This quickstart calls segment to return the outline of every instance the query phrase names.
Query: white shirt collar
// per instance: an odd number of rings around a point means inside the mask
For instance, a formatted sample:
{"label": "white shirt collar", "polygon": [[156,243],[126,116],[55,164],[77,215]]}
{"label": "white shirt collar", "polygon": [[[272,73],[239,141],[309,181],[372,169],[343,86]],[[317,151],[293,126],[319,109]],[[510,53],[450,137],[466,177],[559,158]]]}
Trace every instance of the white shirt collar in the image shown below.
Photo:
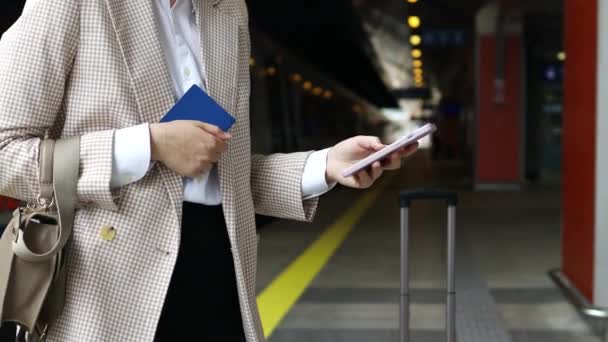
{"label": "white shirt collar", "polygon": [[162,9],[167,13],[171,13],[172,10],[187,11],[192,12],[190,13],[195,13],[194,2],[194,0],[176,0],[173,9],[170,6],[170,1],[168,0],[155,0],[160,2],[161,6]]}

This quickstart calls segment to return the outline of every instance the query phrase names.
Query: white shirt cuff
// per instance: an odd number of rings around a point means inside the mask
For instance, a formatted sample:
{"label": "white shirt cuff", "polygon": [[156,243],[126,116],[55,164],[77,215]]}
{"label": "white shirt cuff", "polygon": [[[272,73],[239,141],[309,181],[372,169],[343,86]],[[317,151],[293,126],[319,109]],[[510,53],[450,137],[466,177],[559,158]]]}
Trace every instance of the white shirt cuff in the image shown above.
{"label": "white shirt cuff", "polygon": [[145,176],[149,169],[151,157],[150,132],[149,123],[139,125],[118,130],[114,133],[113,159],[113,163],[111,181],[111,188],[118,188],[136,182]]}
{"label": "white shirt cuff", "polygon": [[302,189],[303,199],[305,200],[320,196],[332,189],[336,184],[328,185],[325,177],[327,164],[328,149],[314,152],[308,157],[304,170],[302,178]]}

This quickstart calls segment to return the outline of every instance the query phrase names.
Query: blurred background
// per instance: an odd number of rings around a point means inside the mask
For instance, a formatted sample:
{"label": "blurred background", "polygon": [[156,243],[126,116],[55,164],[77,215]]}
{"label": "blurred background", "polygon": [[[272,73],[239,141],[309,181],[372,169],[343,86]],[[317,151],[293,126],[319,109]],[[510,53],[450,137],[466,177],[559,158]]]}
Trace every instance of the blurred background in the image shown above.
{"label": "blurred background", "polygon": [[[251,69],[251,128],[254,153],[271,153],[321,149],[354,135],[377,135],[387,143],[430,121],[440,129],[422,144],[421,150],[405,162],[403,170],[389,174],[369,191],[360,192],[338,188],[323,196],[315,223],[308,224],[258,217],[261,239],[258,277],[259,303],[265,330],[271,342],[322,341],[398,341],[399,320],[399,209],[397,199],[399,191],[420,187],[441,188],[457,191],[460,197],[457,218],[457,324],[459,341],[574,342],[607,341],[608,293],[608,152],[608,83],[602,75],[608,75],[608,0],[312,0],[306,1],[248,0],[252,44]],[[445,235],[445,203],[416,202],[411,211],[412,338],[416,341],[442,341],[444,337]],[[13,0],[0,4],[0,32],[4,32],[19,17],[24,1]],[[0,197],[0,227],[19,203]]]}

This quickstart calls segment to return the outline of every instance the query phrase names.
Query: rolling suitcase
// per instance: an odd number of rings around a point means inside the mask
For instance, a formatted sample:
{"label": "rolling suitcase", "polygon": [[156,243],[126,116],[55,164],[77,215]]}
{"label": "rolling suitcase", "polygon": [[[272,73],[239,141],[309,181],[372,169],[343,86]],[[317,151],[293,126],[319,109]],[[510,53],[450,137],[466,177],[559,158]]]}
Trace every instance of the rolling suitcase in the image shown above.
{"label": "rolling suitcase", "polygon": [[447,276],[446,307],[446,340],[449,342],[456,342],[456,309],[455,274],[455,246],[457,193],[435,190],[423,190],[406,191],[401,193],[399,197],[401,216],[400,222],[401,232],[401,262],[400,331],[400,342],[410,342],[410,298],[409,275],[409,210],[412,202],[418,200],[443,200],[447,202],[448,209],[447,240]]}

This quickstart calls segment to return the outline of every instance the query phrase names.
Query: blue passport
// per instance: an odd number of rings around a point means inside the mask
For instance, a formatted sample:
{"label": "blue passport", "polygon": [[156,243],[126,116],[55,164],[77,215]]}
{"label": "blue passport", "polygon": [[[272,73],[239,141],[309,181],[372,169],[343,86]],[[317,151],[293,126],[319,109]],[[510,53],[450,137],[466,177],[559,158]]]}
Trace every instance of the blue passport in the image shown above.
{"label": "blue passport", "polygon": [[214,125],[226,132],[232,127],[236,120],[233,116],[228,113],[214,100],[197,85],[193,85],[177,102],[170,110],[159,122],[168,122],[178,120],[195,120]]}

